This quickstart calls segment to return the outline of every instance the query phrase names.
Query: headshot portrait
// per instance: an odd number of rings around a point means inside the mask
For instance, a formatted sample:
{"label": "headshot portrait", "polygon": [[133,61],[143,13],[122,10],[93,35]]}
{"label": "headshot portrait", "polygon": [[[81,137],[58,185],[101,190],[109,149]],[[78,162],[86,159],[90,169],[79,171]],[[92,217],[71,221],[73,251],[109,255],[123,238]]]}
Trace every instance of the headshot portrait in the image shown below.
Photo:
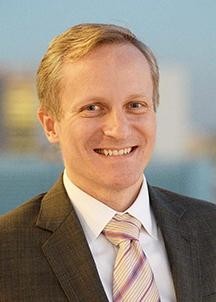
{"label": "headshot portrait", "polygon": [[[55,167],[57,151],[61,162],[52,182],[44,191],[35,185],[36,193],[21,201],[17,191],[17,204],[0,216],[0,302],[90,301],[95,302],[211,302],[216,301],[216,202],[212,195],[202,197],[196,187],[206,187],[204,178],[213,180],[209,170],[201,170],[202,177],[197,181],[198,171],[192,175],[194,150],[202,142],[187,137],[189,126],[184,121],[185,115],[182,88],[188,80],[186,73],[175,63],[167,73],[161,72],[160,59],[156,47],[152,48],[145,37],[140,38],[131,26],[115,22],[87,22],[73,23],[56,35],[53,34],[35,69],[35,93],[38,103],[34,107],[34,114],[37,119],[37,131],[41,135],[35,147],[40,156],[50,160],[49,164]],[[22,191],[27,191],[34,183],[30,176],[24,181],[21,172]],[[182,192],[163,185],[166,179],[170,183],[182,184]],[[160,153],[166,155],[166,170],[161,161],[152,159]],[[47,165],[36,178],[42,185]],[[32,175],[38,171],[39,160],[30,168]],[[15,183],[9,180],[6,191],[15,190]],[[173,171],[174,166],[179,171],[183,171],[179,179]],[[169,98],[169,91],[173,90],[176,99]],[[177,158],[183,165],[176,166]],[[190,157],[186,155],[186,143]],[[166,86],[163,79],[169,79]],[[160,175],[161,183],[156,182]],[[179,138],[175,145],[175,136]],[[202,162],[199,158],[198,165]]]}

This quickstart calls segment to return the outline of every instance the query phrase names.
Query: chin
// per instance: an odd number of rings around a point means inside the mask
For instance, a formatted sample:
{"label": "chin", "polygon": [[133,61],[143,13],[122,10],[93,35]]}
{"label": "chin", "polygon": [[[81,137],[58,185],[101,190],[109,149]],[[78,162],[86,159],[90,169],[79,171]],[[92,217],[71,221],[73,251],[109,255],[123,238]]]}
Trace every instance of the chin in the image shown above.
{"label": "chin", "polygon": [[135,185],[141,184],[143,177],[143,175],[136,176],[126,175],[128,176],[124,175],[122,176],[108,179],[110,180],[108,182],[107,180],[106,186],[110,188],[110,190],[113,190],[118,191],[126,189]]}

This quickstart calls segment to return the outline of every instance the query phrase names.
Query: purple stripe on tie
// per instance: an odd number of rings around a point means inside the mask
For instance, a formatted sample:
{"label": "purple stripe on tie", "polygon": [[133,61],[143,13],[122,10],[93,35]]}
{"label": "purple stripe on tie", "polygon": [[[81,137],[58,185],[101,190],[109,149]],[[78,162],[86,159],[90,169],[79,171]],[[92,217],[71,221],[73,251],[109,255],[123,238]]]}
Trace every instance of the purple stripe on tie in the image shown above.
{"label": "purple stripe on tie", "polygon": [[143,261],[142,257],[140,257],[133,269],[133,271],[131,273],[130,277],[122,287],[114,296],[114,302],[120,301],[122,300],[119,300],[122,296],[136,279],[136,278],[138,274],[142,268],[142,265]]}

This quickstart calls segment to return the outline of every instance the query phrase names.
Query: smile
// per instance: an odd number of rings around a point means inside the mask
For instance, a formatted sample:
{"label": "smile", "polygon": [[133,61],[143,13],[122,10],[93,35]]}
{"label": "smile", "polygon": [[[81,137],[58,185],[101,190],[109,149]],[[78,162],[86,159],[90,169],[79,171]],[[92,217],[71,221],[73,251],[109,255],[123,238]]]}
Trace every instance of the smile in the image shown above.
{"label": "smile", "polygon": [[106,156],[124,156],[129,154],[134,150],[135,150],[136,147],[126,147],[128,148],[116,149],[94,149],[95,152]]}

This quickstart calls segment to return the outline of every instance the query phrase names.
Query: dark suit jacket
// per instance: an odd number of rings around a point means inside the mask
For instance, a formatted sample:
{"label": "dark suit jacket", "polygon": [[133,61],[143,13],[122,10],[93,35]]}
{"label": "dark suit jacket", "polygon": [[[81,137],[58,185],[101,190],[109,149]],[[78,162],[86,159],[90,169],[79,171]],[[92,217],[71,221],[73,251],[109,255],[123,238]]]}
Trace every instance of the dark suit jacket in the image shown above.
{"label": "dark suit jacket", "polygon": [[[8,214],[1,217],[0,222],[0,302],[45,302],[62,301],[105,302],[107,299],[97,272],[96,267],[78,219],[63,186],[62,180],[59,180],[49,192],[36,197]],[[185,197],[154,187],[149,187],[151,205],[158,223],[163,235],[167,251],[177,296],[177,302],[216,302],[216,209],[215,205]]]}

